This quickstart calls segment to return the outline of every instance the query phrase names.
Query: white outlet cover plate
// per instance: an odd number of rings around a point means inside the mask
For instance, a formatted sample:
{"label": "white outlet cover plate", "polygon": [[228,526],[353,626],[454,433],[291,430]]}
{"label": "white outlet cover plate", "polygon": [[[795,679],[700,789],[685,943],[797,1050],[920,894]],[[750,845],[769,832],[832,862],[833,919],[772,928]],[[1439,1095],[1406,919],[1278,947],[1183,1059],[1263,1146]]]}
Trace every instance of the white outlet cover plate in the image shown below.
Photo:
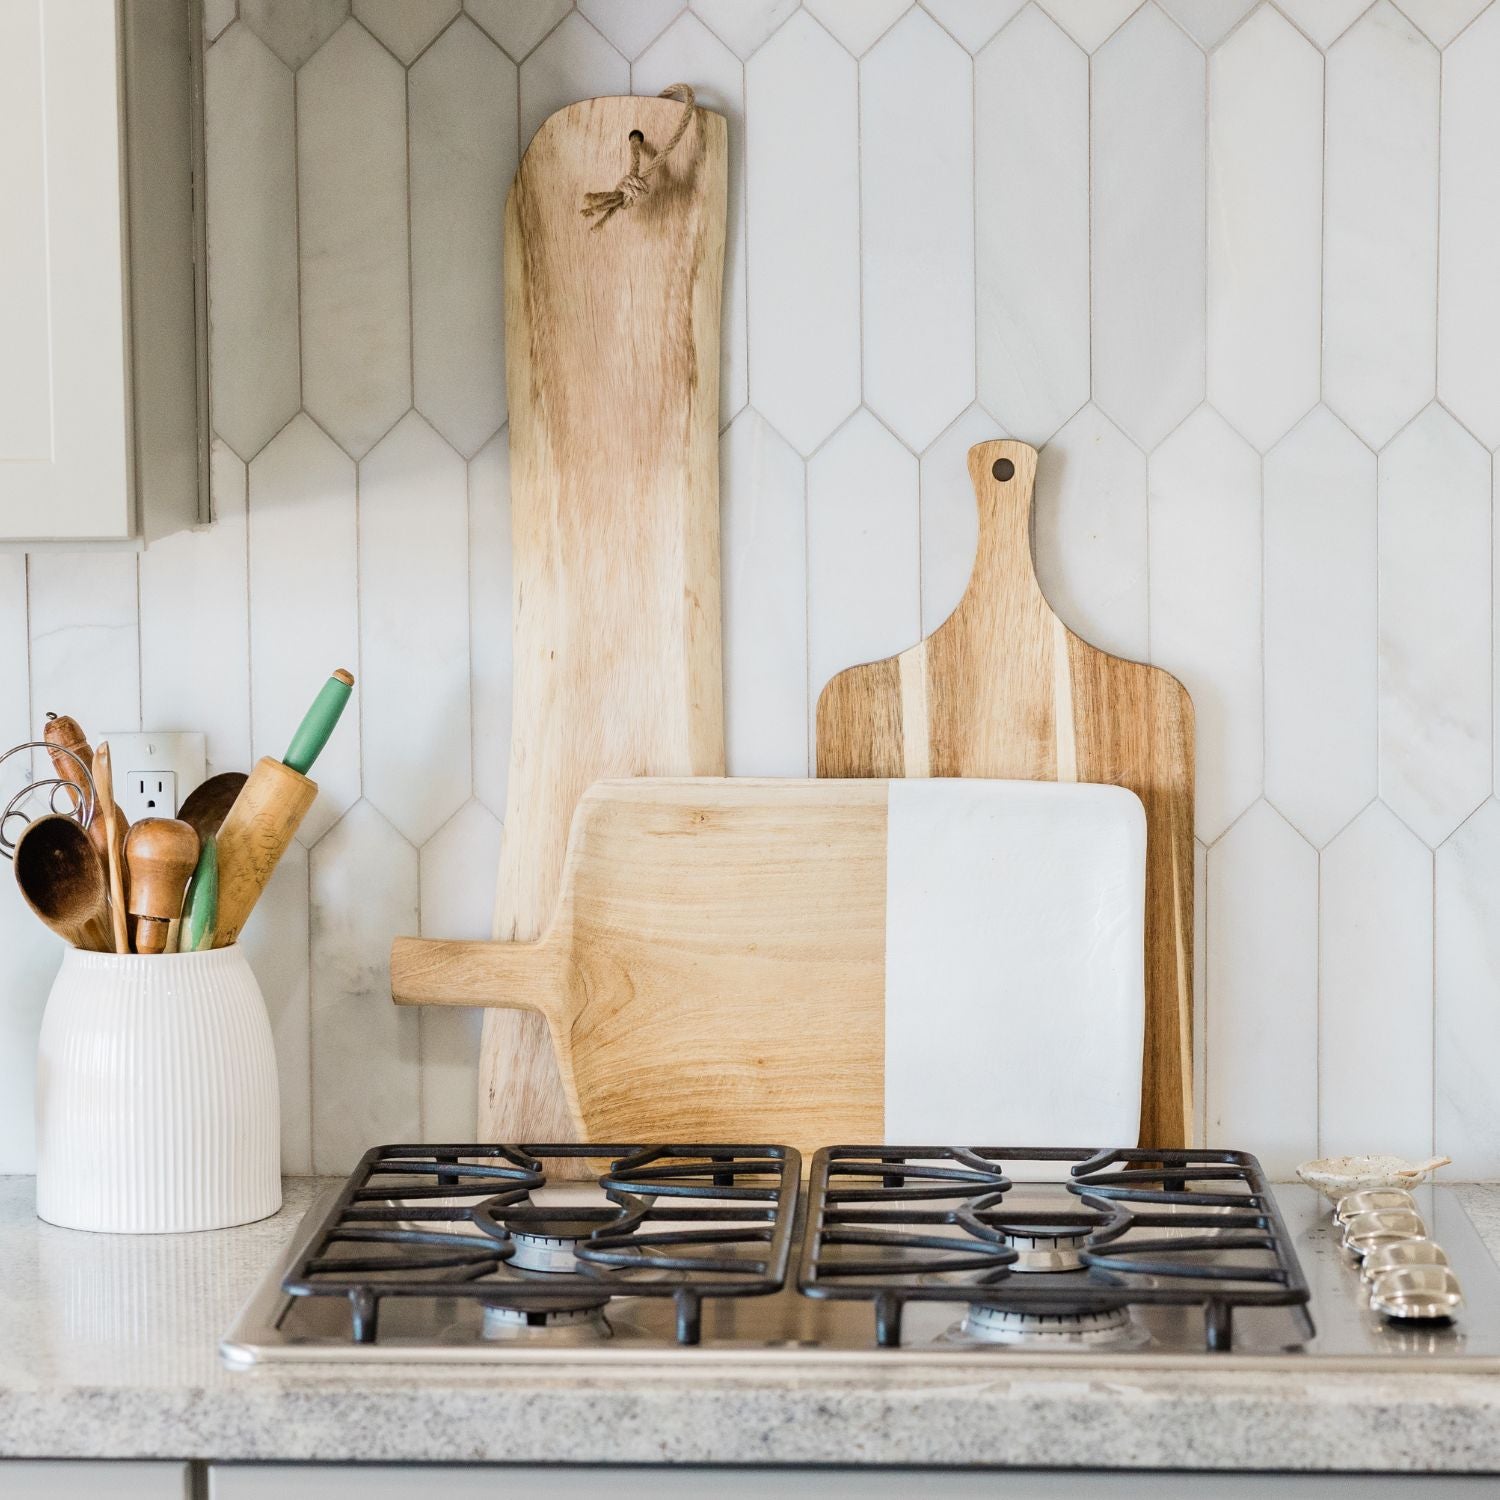
{"label": "white outlet cover plate", "polygon": [[[204,734],[200,732],[124,732],[100,735],[100,741],[109,743],[116,802],[131,823],[150,816],[174,816],[181,801],[206,778],[206,747]],[[151,807],[135,793],[132,783],[134,773],[175,774],[175,804],[170,806]]]}

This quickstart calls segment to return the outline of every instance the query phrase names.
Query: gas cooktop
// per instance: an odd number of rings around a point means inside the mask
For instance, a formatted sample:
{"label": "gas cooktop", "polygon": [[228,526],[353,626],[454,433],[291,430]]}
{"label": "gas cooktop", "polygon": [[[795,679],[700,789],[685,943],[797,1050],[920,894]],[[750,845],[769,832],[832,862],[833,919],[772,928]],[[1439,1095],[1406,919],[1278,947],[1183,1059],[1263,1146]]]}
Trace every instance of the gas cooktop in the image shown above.
{"label": "gas cooktop", "polygon": [[[798,1152],[778,1145],[454,1145],[394,1145],[370,1150],[346,1184],[319,1198],[221,1346],[233,1366],[275,1361],[685,1362],[1075,1362],[1081,1358],[1160,1364],[1284,1364],[1500,1369],[1500,1271],[1450,1192],[1427,1188],[1421,1206],[1468,1298],[1457,1321],[1393,1324],[1372,1311],[1327,1205],[1306,1187],[1270,1187],[1253,1155],[1233,1151],[840,1146],[817,1151],[805,1183]],[[575,1179],[580,1159],[598,1174],[592,1183]]]}

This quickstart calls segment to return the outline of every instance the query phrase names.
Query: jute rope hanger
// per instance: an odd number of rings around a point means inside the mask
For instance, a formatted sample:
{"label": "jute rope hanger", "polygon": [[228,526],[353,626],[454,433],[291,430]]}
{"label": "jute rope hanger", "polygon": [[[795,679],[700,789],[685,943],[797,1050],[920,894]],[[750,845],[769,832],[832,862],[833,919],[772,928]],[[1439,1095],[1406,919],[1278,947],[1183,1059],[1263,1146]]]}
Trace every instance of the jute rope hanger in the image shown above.
{"label": "jute rope hanger", "polygon": [[615,213],[630,208],[651,190],[650,180],[682,138],[695,115],[695,94],[692,86],[678,82],[663,89],[658,97],[673,99],[683,103],[684,109],[671,135],[659,151],[653,150],[638,130],[630,132],[630,167],[612,191],[585,193],[581,216],[594,219],[591,229],[596,231],[604,226]]}

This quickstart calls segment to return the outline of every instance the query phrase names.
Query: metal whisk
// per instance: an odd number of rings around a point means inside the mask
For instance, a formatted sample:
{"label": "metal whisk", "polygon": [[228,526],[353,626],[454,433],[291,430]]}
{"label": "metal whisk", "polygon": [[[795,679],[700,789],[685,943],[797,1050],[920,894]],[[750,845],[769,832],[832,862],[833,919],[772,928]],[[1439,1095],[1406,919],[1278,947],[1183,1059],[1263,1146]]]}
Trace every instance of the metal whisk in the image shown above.
{"label": "metal whisk", "polygon": [[[41,740],[18,744],[0,755],[0,768],[14,755],[41,749],[51,756],[65,756],[78,769],[78,779],[59,775],[31,780],[10,798],[0,815],[0,856],[12,860],[19,834],[13,839],[9,831],[13,820],[19,819],[25,827],[35,820],[22,806],[30,796],[46,791],[46,812],[68,815],[85,827],[92,821],[97,804],[97,795],[91,771],[79,755],[65,747]],[[72,806],[58,806],[59,793]]]}

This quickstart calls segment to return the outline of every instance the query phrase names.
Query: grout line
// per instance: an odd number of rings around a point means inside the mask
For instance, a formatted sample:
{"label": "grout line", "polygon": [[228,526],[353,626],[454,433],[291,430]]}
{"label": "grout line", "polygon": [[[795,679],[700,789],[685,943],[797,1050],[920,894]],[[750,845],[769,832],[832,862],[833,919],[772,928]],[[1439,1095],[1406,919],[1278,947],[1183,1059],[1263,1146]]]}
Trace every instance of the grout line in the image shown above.
{"label": "grout line", "polygon": [[306,916],[306,1013],[308,1052],[308,1064],[306,1072],[307,1134],[307,1160],[309,1172],[315,1172],[314,1124],[316,1115],[316,1092],[314,1086],[314,1029],[312,1024],[313,1002],[313,973],[312,870],[311,851],[304,848],[304,866],[303,897]]}
{"label": "grout line", "polygon": [[1429,1142],[1427,1155],[1436,1151],[1437,1119],[1437,1008],[1438,986],[1437,961],[1438,911],[1436,878],[1436,850],[1429,850],[1430,934],[1431,980],[1429,1014]]}
{"label": "grout line", "polygon": [[1094,182],[1095,171],[1094,148],[1094,68],[1093,55],[1084,50],[1086,87],[1085,110],[1086,148],[1087,284],[1088,379],[1088,404],[1095,401],[1095,247],[1094,243],[1095,223]]}
{"label": "grout line", "polygon": [[411,80],[410,69],[403,73],[403,139],[405,147],[405,179],[403,196],[405,213],[408,306],[407,311],[408,354],[408,410],[416,409],[415,308],[415,273],[413,201]]}
{"label": "grout line", "polygon": [[[352,20],[357,25],[389,56],[404,70],[408,65],[395,52],[363,19],[358,13],[351,9],[346,16],[346,20]],[[345,23],[340,22],[340,28]]]}
{"label": "grout line", "polygon": [[812,610],[813,577],[812,560],[812,534],[810,463],[799,455],[802,471],[804,527],[804,670],[805,755],[809,776],[816,776],[816,705],[812,695],[812,657],[813,635]]}
{"label": "grout line", "polygon": [[[470,20],[470,24],[475,24],[461,6],[417,52],[408,64],[404,64],[408,72],[428,54],[447,33],[455,28],[462,19]],[[504,52],[486,34],[486,40],[499,51]]]}
{"label": "grout line", "polygon": [[[300,104],[300,86],[297,70],[291,70],[292,98],[292,178],[293,250],[296,267],[296,319],[298,376],[297,387],[297,403],[299,410],[304,406],[305,390],[304,293],[303,241],[301,219],[302,196],[301,187],[301,161],[302,127]],[[207,189],[211,196],[211,183]]]}
{"label": "grout line", "polygon": [[864,107],[864,82],[862,66],[856,58],[854,62],[855,76],[855,116],[856,146],[855,161],[858,316],[857,334],[859,347],[859,404],[866,404],[868,345],[866,336],[865,275],[865,144],[863,135]]}
{"label": "grout line", "polygon": [[1202,236],[1201,243],[1202,295],[1201,400],[1205,405],[1209,400],[1210,287],[1209,254],[1209,225],[1211,129],[1211,72],[1208,59],[1205,55],[1202,59],[1202,108],[1203,145],[1201,215]]}
{"label": "grout line", "polygon": [[[978,403],[980,399],[980,260],[978,214],[979,194],[979,96],[978,65],[976,56],[968,54],[969,68],[970,220],[972,334],[972,377],[970,403]],[[919,519],[921,514],[921,499],[919,493]]]}
{"label": "grout line", "polygon": [[1320,122],[1321,128],[1319,166],[1320,188],[1320,213],[1319,236],[1317,249],[1319,269],[1317,364],[1317,404],[1324,404],[1324,346],[1326,334],[1326,278],[1328,151],[1328,62],[1326,54],[1319,49],[1320,75]]}
{"label": "grout line", "polygon": [[[298,376],[297,399],[298,411],[282,427],[283,432],[305,409],[304,266],[301,214],[302,204],[302,164],[303,124],[301,118],[300,83],[297,70],[292,70],[292,178],[294,255],[296,266],[296,313]],[[306,876],[306,1002],[308,1162],[311,1170],[317,1171],[317,1093],[316,1088],[315,965],[312,885],[313,881],[311,848],[304,849]],[[250,522],[250,478],[248,461],[245,469],[246,495],[247,606],[253,639],[254,601]],[[252,736],[254,727],[253,667],[252,663],[251,722]],[[259,451],[264,452],[275,439],[275,434]]]}
{"label": "grout line", "polygon": [[1352,31],[1373,11],[1386,0],[1372,0],[1372,3],[1359,13],[1344,29],[1331,39],[1325,47],[1321,49],[1325,54],[1340,42]]}
{"label": "grout line", "polygon": [[1444,150],[1443,145],[1444,53],[1439,49],[1437,59],[1438,65],[1435,134],[1435,157],[1433,182],[1434,247],[1432,308],[1434,317],[1432,359],[1432,401],[1439,401],[1440,391],[1442,304],[1442,222]]}
{"label": "grout line", "polygon": [[1316,871],[1315,957],[1314,1055],[1315,1059],[1314,1102],[1314,1157],[1321,1157],[1323,1153],[1323,1113],[1322,1086],[1324,1055],[1323,1050],[1323,953],[1324,915],[1323,848],[1315,849]]}
{"label": "grout line", "polygon": [[1493,0],[1486,0],[1474,16],[1469,19],[1449,40],[1440,50],[1444,52],[1465,35],[1486,12],[1492,8]]}
{"label": "grout line", "polygon": [[[1211,1003],[1211,989],[1208,957],[1210,945],[1210,888],[1209,847],[1196,837],[1193,841],[1195,866],[1201,852],[1204,874],[1202,892],[1203,951],[1201,957],[1203,977],[1203,992],[1191,1008],[1195,1027],[1201,1022],[1202,1036],[1194,1038],[1195,1045],[1190,1051],[1189,1066],[1195,1066],[1197,1047],[1202,1046],[1202,1075],[1197,1081],[1201,1119],[1193,1122],[1194,1131],[1201,1129],[1200,1145],[1206,1145],[1211,1132],[1209,1041]],[[1195,985],[1199,958],[1196,952],[1189,976],[1190,984]],[[1193,886],[1196,900],[1197,883],[1195,868]]]}
{"label": "grout line", "polygon": [[254,621],[252,579],[250,522],[250,480],[249,465],[236,458],[240,470],[241,541],[243,552],[244,612],[246,650],[246,674],[245,695],[247,743],[245,747],[246,763],[253,763],[255,739],[254,728]]}
{"label": "grout line", "polygon": [[[22,558],[23,616],[27,714],[25,732],[28,740],[35,734],[40,735],[35,700],[35,676],[32,655],[32,636],[33,618],[31,576],[30,567],[33,555],[26,552]],[[32,751],[31,762],[34,768],[36,762],[37,752]],[[33,770],[23,773],[29,778],[36,774]]]}
{"label": "grout line", "polygon": [[135,583],[135,629],[137,653],[137,719],[136,730],[141,733],[144,722],[144,658],[142,632],[140,553],[135,553],[132,560]]}
{"label": "grout line", "polygon": [[[409,393],[410,412],[402,414],[401,422],[414,410],[417,397],[415,340],[416,318],[412,143],[412,79],[409,65],[403,75],[403,139],[405,147],[405,170],[404,193],[408,300],[407,313]],[[429,1022],[425,1008],[419,1010],[415,1028],[416,1058],[416,1125],[419,1139],[427,1139],[426,1077]],[[356,553],[356,616],[363,674],[363,602],[358,547]],[[417,932],[421,933],[421,845],[412,845],[415,867],[415,915]],[[466,616],[468,620],[468,465],[464,463],[465,492],[464,573]],[[360,775],[362,791],[364,775],[365,719],[362,694],[360,724]],[[472,741],[472,697],[471,672],[466,670],[465,679]],[[356,522],[360,520],[360,480],[356,469]],[[472,754],[470,758],[470,790],[472,794]],[[420,414],[417,419],[436,431]]]}

